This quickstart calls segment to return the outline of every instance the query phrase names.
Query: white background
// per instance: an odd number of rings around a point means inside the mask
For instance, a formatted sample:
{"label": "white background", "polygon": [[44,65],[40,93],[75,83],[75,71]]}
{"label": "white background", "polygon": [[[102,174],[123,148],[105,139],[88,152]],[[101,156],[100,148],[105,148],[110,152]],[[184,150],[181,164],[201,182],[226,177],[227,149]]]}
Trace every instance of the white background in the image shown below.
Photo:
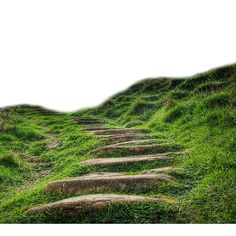
{"label": "white background", "polygon": [[230,236],[235,234],[235,225],[217,225],[213,224],[209,225],[179,225],[169,225],[165,224],[153,225],[136,225],[138,224],[130,225],[110,225],[106,224],[102,225],[87,225],[74,225],[76,224],[64,225],[60,224],[54,225],[41,225],[2,225],[0,228],[4,235],[37,236],[78,236],[140,236],[205,236],[209,236],[213,235],[216,236],[220,236],[224,235]]}
{"label": "white background", "polygon": [[236,1],[224,0],[220,1],[216,0],[171,0],[156,1],[146,0],[121,0],[117,1],[107,0],[89,0],[83,1],[63,0],[14,0],[0,1],[0,107],[25,103],[42,105],[46,107],[63,111],[72,111],[84,107],[97,105],[102,102],[108,97],[141,79],[149,77],[168,76],[187,76],[236,61]]}

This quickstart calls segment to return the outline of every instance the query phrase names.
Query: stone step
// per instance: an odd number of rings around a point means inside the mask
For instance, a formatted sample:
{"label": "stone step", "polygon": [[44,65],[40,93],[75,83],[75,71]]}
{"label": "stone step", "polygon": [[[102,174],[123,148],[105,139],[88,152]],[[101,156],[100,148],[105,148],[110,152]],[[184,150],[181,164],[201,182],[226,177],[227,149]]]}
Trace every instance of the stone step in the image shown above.
{"label": "stone step", "polygon": [[148,143],[158,141],[155,139],[136,139],[134,140],[122,142],[118,142],[112,145],[113,146],[118,146],[134,144],[139,143]]}
{"label": "stone step", "polygon": [[101,121],[77,121],[78,124],[83,125],[100,125],[104,123]]}
{"label": "stone step", "polygon": [[53,182],[48,184],[45,191],[52,191],[61,194],[83,194],[88,193],[92,191],[97,191],[101,190],[106,191],[130,191],[144,188],[148,189],[153,188],[159,183],[167,183],[172,181],[171,176],[163,174],[127,175],[123,173],[94,173],[94,174],[82,176],[80,177],[70,178]]}
{"label": "stone step", "polygon": [[142,196],[130,195],[107,194],[95,194],[91,195],[86,195],[75,197],[70,198],[55,202],[29,209],[27,212],[30,214],[46,213],[50,213],[59,214],[70,216],[74,216],[81,212],[88,211],[86,212],[100,210],[108,207],[112,204],[121,204],[144,203],[149,203],[154,202],[162,204],[167,203],[168,204],[172,202],[166,198],[158,198]]}
{"label": "stone step", "polygon": [[95,125],[103,124],[103,121],[99,120],[100,119],[90,118],[82,118],[76,117],[75,120],[78,123],[82,125],[88,125],[86,124],[92,125],[90,124],[94,125],[97,124]]}
{"label": "stone step", "polygon": [[149,137],[142,135],[134,134],[130,133],[132,134],[126,133],[128,134],[122,134],[106,135],[100,135],[99,137],[108,141],[112,143],[121,142],[130,141],[139,139],[139,140],[143,139],[147,139]]}
{"label": "stone step", "polygon": [[154,155],[150,155],[134,156],[115,158],[102,158],[90,159],[79,163],[90,166],[109,166],[126,164],[135,163],[151,162],[160,161],[171,160],[171,157],[169,157],[164,154],[156,154]]}
{"label": "stone step", "polygon": [[82,130],[89,131],[96,131],[105,130],[109,130],[112,128],[104,127],[95,126],[91,127],[92,126],[88,127],[87,127]]}
{"label": "stone step", "polygon": [[86,124],[79,124],[83,126],[83,130],[87,131],[100,130],[101,127],[103,131],[103,127],[104,128],[106,129],[108,127],[104,127],[104,123],[88,123]]}
{"label": "stone step", "polygon": [[[149,169],[141,171],[139,175],[152,174],[157,174],[165,172],[171,172],[180,171],[184,171],[185,169],[183,168],[171,166],[167,166],[165,167],[156,168],[152,169]],[[125,175],[129,175],[129,173],[127,172],[94,172],[96,173],[91,173],[83,175],[83,177],[104,176],[114,176]]]}
{"label": "stone step", "polygon": [[74,118],[78,121],[100,121],[100,119],[88,117],[76,117]]}
{"label": "stone step", "polygon": [[143,129],[127,129],[123,128],[125,129],[113,129],[103,130],[93,131],[94,134],[97,135],[115,134],[133,134],[138,133],[144,131]]}
{"label": "stone step", "polygon": [[149,152],[149,154],[158,152],[163,150],[165,146],[162,144],[147,144],[143,145],[135,145],[131,146],[119,145],[121,146],[114,145],[110,145],[102,147],[97,148],[91,151],[91,154],[101,154],[110,152],[114,152],[114,154],[121,153],[127,153],[131,152],[133,155],[146,154]]}
{"label": "stone step", "polygon": [[42,112],[41,113],[41,114],[48,115],[56,115],[60,113],[53,111],[44,111]]}
{"label": "stone step", "polygon": [[171,172],[180,171],[184,171],[184,168],[181,168],[169,166],[168,167],[164,167],[152,169],[142,171],[141,174],[146,175],[146,174],[148,175],[153,174],[157,174],[165,172]]}

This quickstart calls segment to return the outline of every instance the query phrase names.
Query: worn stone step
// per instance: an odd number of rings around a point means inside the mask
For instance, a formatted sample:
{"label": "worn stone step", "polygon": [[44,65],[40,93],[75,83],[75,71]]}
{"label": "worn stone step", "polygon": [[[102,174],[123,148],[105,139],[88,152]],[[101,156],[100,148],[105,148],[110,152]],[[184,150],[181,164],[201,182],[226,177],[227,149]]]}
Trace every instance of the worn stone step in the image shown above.
{"label": "worn stone step", "polygon": [[130,191],[135,190],[143,188],[154,188],[156,184],[165,182],[163,183],[171,182],[172,180],[171,176],[163,174],[128,175],[126,175],[123,173],[106,173],[108,174],[103,173],[101,174],[97,173],[97,174],[86,175],[84,176],[66,179],[53,182],[48,184],[45,191],[52,191],[61,194],[83,194],[88,193],[92,191],[97,191],[101,190],[106,191],[125,191],[123,190]]}
{"label": "worn stone step", "polygon": [[53,111],[44,111],[46,112],[41,112],[41,114],[46,115],[58,115],[60,113]]}
{"label": "worn stone step", "polygon": [[27,212],[30,214],[46,213],[50,213],[59,214],[70,216],[74,216],[81,212],[97,211],[108,207],[112,204],[121,204],[144,203],[149,203],[154,202],[163,204],[164,203],[168,204],[173,202],[166,198],[158,198],[142,196],[130,195],[107,194],[93,194],[91,195],[86,195],[75,197],[70,198],[55,202],[29,209]]}
{"label": "worn stone step", "polygon": [[77,117],[74,119],[78,122],[77,123],[84,125],[91,125],[91,124],[93,125],[97,124],[95,125],[103,124],[103,121],[100,120],[95,118],[81,118]]}
{"label": "worn stone step", "polygon": [[100,125],[105,124],[101,121],[77,121],[78,124],[83,125]]}
{"label": "worn stone step", "polygon": [[97,118],[87,117],[76,117],[74,118],[78,121],[101,121],[101,120]]}
{"label": "worn stone step", "polygon": [[149,154],[159,152],[159,151],[162,152],[168,147],[162,144],[146,144],[144,145],[136,145],[130,146],[120,145],[121,146],[114,145],[110,145],[102,147],[97,148],[91,151],[91,154],[100,154],[112,152],[115,154],[120,153],[131,153],[134,155],[148,154],[149,151]]}
{"label": "worn stone step", "polygon": [[109,130],[112,128],[104,127],[94,126],[92,127],[90,126],[85,128],[82,130],[89,131],[96,131],[105,130]]}
{"label": "worn stone step", "polygon": [[147,174],[148,175],[153,174],[157,174],[165,172],[169,173],[168,172],[183,171],[184,171],[184,168],[181,168],[169,166],[167,167],[163,167],[152,169],[142,171],[141,174],[145,174],[143,175]]}
{"label": "worn stone step", "polygon": [[100,130],[102,128],[103,131],[103,128],[107,129],[106,128],[108,127],[104,127],[104,125],[104,123],[88,123],[86,124],[81,124],[79,125],[83,126],[83,130],[88,131]]}
{"label": "worn stone step", "polygon": [[122,142],[135,140],[139,139],[139,140],[143,139],[147,139],[148,137],[148,136],[136,134],[132,134],[131,132],[131,134],[127,133],[128,134],[121,134],[105,135],[100,135],[99,137],[108,141],[111,143]]}
{"label": "worn stone step", "polygon": [[154,154],[156,155],[150,155],[134,156],[115,158],[102,158],[90,159],[85,161],[79,162],[82,164],[92,166],[109,166],[126,164],[135,163],[149,162],[162,161],[169,160],[172,158],[168,156],[163,154]]}
{"label": "worn stone step", "polygon": [[134,140],[122,142],[118,142],[112,145],[113,146],[117,146],[128,145],[143,143],[148,143],[155,142],[158,140],[154,139],[136,139]]}
{"label": "worn stone step", "polygon": [[130,134],[139,133],[145,131],[142,129],[127,129],[123,128],[125,129],[113,129],[103,130],[93,131],[94,134],[97,135],[115,134]]}

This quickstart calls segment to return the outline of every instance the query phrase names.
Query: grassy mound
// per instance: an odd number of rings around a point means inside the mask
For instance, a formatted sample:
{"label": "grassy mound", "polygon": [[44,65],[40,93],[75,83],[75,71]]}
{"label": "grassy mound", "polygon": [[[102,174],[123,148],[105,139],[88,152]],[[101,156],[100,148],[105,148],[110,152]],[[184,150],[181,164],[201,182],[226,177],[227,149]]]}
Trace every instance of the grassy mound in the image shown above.
{"label": "grassy mound", "polygon": [[[187,78],[176,79],[168,78],[147,79],[135,84],[125,91],[116,95],[96,108],[81,110],[71,114],[53,112],[49,113],[41,108],[26,106],[17,106],[0,110],[0,222],[16,223],[21,222],[27,223],[35,222],[140,222],[185,223],[236,223],[236,102],[236,65],[231,65],[213,70]],[[102,145],[101,141],[88,132],[84,132],[74,120],[74,116],[87,116],[101,118],[109,125],[115,127],[128,127],[145,129],[154,137],[165,143],[180,147],[185,153],[176,159],[173,165],[186,168],[186,172],[179,174],[179,182],[172,184],[159,186],[150,193],[154,195],[164,195],[171,196],[176,202],[175,206],[159,208],[155,206],[126,206],[122,208],[114,206],[109,210],[100,213],[82,214],[76,219],[66,219],[54,216],[31,217],[25,213],[29,207],[62,199],[66,196],[60,196],[44,193],[43,189],[48,182],[70,176],[78,176],[95,170],[91,167],[82,167],[79,162],[91,157],[90,151]],[[130,167],[120,167],[111,171],[138,171],[151,167],[146,164]],[[151,194],[144,191],[134,193],[137,194]]]}

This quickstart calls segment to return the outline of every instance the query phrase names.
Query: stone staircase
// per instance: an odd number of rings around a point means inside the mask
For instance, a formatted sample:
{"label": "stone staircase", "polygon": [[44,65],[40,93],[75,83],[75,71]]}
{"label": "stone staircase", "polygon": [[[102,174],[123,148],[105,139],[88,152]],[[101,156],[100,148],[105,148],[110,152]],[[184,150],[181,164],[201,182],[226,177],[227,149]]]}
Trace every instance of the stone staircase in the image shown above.
{"label": "stone staircase", "polygon": [[[182,169],[167,165],[163,167],[142,170],[135,174],[128,172],[109,172],[108,170],[101,172],[96,172],[72,178],[68,178],[52,182],[47,185],[45,191],[66,195],[76,195],[76,197],[68,198],[63,200],[29,209],[28,213],[32,214],[50,212],[71,216],[75,215],[82,211],[98,210],[107,207],[112,204],[122,204],[156,202],[166,204],[174,203],[171,199],[164,197],[160,198],[143,196],[132,194],[132,191],[143,189],[150,190],[154,188],[159,184],[175,182],[175,178],[170,173],[177,171],[182,171]],[[81,118],[79,117],[75,119],[79,125],[83,126],[84,130],[92,133],[105,141],[106,145],[98,148],[91,151],[93,158],[81,162],[81,165],[94,167],[95,168],[105,167],[109,169],[111,167],[122,167],[128,165],[132,167],[132,165],[157,163],[162,162],[167,163],[173,159],[168,152],[163,151],[167,150],[165,144],[157,143],[157,140],[150,137],[141,129],[122,129],[105,127],[103,121],[93,118]],[[114,194],[114,192],[129,192],[129,194]],[[107,194],[98,194],[99,191],[107,192]],[[112,156],[106,157],[109,153]]]}

